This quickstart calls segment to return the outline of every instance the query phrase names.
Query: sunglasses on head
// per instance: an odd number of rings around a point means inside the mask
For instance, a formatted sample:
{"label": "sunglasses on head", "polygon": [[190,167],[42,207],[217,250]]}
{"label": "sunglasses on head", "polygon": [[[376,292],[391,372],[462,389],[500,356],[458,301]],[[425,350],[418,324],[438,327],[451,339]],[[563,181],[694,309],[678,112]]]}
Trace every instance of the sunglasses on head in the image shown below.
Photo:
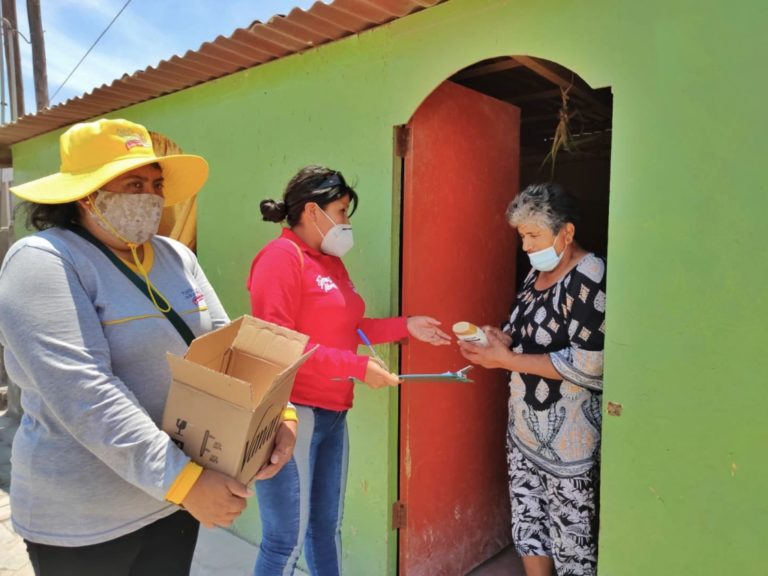
{"label": "sunglasses on head", "polygon": [[346,191],[346,184],[341,176],[337,173],[333,173],[314,187],[313,191],[310,193],[313,195],[326,193],[334,188],[340,189],[331,197],[341,195]]}

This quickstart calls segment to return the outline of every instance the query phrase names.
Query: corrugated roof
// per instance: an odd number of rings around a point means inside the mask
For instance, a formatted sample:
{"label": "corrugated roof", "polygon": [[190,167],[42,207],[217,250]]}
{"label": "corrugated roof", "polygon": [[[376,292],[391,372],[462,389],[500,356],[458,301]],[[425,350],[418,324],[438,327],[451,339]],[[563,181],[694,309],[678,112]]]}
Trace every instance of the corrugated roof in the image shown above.
{"label": "corrugated roof", "polygon": [[122,77],[107,85],[103,85],[90,92],[34,114],[23,116],[14,123],[0,127],[0,156],[4,156],[9,145],[62,127],[84,119],[91,118],[147,100],[174,92],[349,36],[392,21],[422,9],[430,7],[447,0],[335,0],[329,4],[318,2],[305,11],[295,7],[287,16],[275,16],[266,23],[256,21],[249,27],[235,30],[230,37],[220,36],[181,56],[174,56],[158,64]]}

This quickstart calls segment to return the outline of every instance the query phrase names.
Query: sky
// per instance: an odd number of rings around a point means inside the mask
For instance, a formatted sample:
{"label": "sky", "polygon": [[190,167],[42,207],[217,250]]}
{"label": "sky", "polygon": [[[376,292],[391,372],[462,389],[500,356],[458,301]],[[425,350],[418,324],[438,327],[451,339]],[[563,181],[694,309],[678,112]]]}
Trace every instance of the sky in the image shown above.
{"label": "sky", "polygon": [[[176,55],[181,55],[220,35],[229,36],[236,28],[248,27],[255,19],[265,22],[275,14],[288,14],[293,7],[308,9],[315,0],[132,0],[64,86],[58,89],[91,45],[125,4],[127,0],[40,0],[44,33],[49,91],[51,106],[83,94],[103,84],[109,84],[126,73],[130,74]],[[21,36],[19,40],[23,72],[25,113],[36,111],[32,63],[31,45]],[[30,39],[25,0],[16,0],[18,29],[25,38]],[[4,121],[9,121],[10,113],[6,95]]]}

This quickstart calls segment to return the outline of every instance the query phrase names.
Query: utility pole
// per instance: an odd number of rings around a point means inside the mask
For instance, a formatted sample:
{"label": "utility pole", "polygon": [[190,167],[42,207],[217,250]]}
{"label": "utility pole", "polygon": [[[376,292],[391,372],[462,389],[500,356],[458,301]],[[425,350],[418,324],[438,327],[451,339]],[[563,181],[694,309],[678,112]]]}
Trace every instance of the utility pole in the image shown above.
{"label": "utility pole", "polygon": [[42,22],[40,0],[27,0],[27,9],[30,31],[33,61],[33,68],[36,102],[38,111],[45,109],[49,106],[47,73],[46,64],[45,46]]}
{"label": "utility pole", "polygon": [[5,76],[4,48],[5,28],[2,10],[2,5],[0,2],[0,126],[6,124],[6,94],[5,81],[6,75]]}
{"label": "utility pole", "polygon": [[11,100],[11,120],[14,121],[19,117],[24,115],[24,105],[23,86],[18,36],[18,29],[15,0],[2,0],[3,25],[5,26],[5,54],[8,67],[9,85]]}

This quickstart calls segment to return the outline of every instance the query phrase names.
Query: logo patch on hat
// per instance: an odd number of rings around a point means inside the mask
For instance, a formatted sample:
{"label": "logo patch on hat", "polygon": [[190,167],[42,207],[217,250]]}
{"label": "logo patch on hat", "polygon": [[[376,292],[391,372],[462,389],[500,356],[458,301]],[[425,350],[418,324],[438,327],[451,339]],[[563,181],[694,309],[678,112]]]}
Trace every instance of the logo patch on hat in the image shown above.
{"label": "logo patch on hat", "polygon": [[145,147],[143,148],[149,147],[148,143],[144,139],[139,136],[135,136],[128,138],[125,142],[126,150],[130,150],[135,147]]}
{"label": "logo patch on hat", "polygon": [[120,137],[124,139],[126,149],[130,151],[133,147],[142,147],[146,148],[150,146],[149,142],[144,138],[144,136],[136,132],[119,130],[117,133]]}

